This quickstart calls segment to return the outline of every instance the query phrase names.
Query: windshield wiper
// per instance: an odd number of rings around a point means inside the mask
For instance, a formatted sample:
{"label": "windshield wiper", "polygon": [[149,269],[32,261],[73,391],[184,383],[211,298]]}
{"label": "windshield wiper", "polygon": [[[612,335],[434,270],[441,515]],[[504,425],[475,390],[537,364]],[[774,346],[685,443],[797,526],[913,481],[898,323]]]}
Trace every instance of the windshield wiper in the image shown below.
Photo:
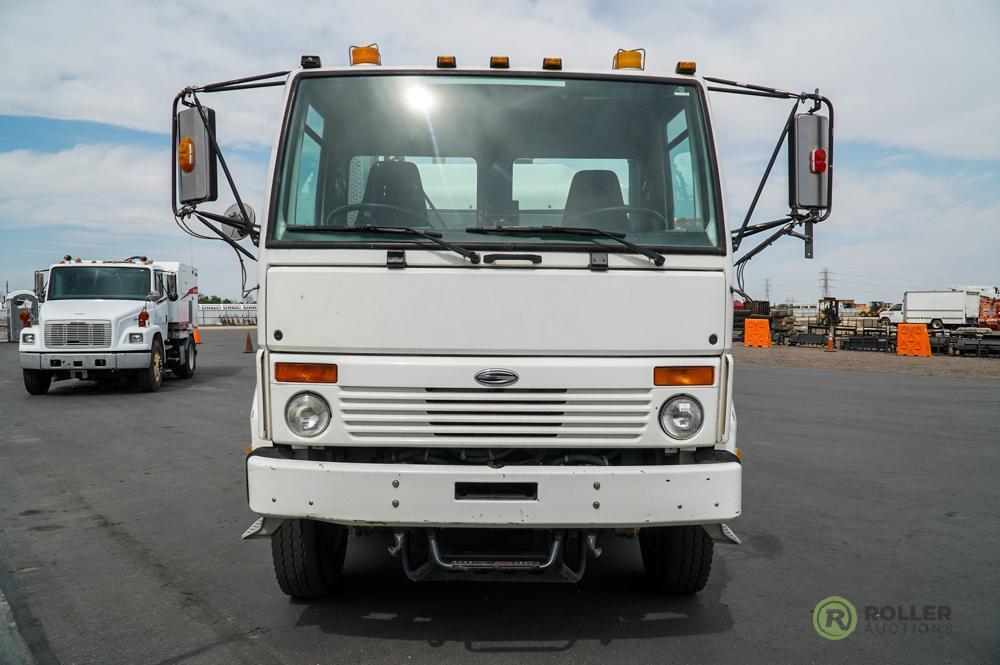
{"label": "windshield wiper", "polygon": [[424,231],[409,227],[397,227],[368,225],[353,227],[333,226],[288,225],[285,231],[294,232],[345,233],[398,233],[415,235],[426,239],[445,249],[452,251],[468,259],[474,264],[480,264],[480,257],[479,253],[441,239],[442,234],[435,231]]}
{"label": "windshield wiper", "polygon": [[473,227],[464,229],[468,233],[493,234],[518,234],[531,235],[545,233],[585,235],[606,237],[615,241],[621,245],[647,257],[657,266],[662,266],[666,260],[662,255],[652,250],[635,244],[625,239],[624,234],[610,232],[595,228],[546,226],[533,227],[527,226],[499,226],[495,227]]}

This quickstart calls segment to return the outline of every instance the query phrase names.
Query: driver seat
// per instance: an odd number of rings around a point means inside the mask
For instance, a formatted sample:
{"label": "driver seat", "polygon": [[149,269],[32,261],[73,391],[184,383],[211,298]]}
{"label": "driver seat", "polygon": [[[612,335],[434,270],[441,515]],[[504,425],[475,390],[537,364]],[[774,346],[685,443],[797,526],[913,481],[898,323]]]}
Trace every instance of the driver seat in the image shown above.
{"label": "driver seat", "polygon": [[391,206],[413,212],[413,214],[390,208],[362,208],[358,216],[357,225],[365,224],[401,227],[415,227],[428,225],[428,217],[421,177],[415,163],[403,161],[379,161],[374,163],[370,169],[362,200],[362,204],[375,204]]}
{"label": "driver seat", "polygon": [[624,206],[619,178],[612,170],[581,170],[576,173],[571,181],[563,216],[563,226],[595,228],[611,232],[624,233],[630,231],[628,216],[625,210],[608,210],[586,215],[577,220],[572,218],[591,211]]}

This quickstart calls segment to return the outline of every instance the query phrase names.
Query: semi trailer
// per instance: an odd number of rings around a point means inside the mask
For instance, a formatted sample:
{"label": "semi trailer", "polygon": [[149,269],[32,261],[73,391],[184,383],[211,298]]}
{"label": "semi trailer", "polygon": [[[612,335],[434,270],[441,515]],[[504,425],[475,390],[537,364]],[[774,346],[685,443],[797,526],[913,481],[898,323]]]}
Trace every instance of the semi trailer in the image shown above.
{"label": "semi trailer", "polygon": [[[732,302],[748,260],[786,234],[803,240],[811,258],[813,225],[829,217],[832,186],[832,107],[827,97],[696,75],[695,62],[680,62],[673,73],[646,72],[644,50],[619,50],[607,71],[568,71],[560,58],[545,58],[539,67],[515,69],[504,55],[474,67],[459,67],[455,56],[440,56],[428,66],[384,67],[378,45],[351,47],[347,66],[324,67],[319,56],[304,56],[297,69],[184,88],[173,101],[173,212],[183,229],[228,240],[241,260],[258,260],[258,351],[245,466],[249,507],[259,517],[243,536],[269,538],[277,583],[291,597],[315,597],[336,592],[350,537],[382,537],[410,579],[579,580],[604,537],[635,537],[651,587],[667,593],[697,593],[707,582],[715,544],[739,542],[726,523],[742,515],[742,465],[733,395]],[[741,222],[728,220],[708,94],[711,90],[791,101],[792,108],[760,184],[761,190],[785,140],[788,145],[789,213],[771,222],[750,223],[757,198]],[[209,95],[262,86],[283,88],[283,115],[259,220],[239,193],[217,140],[216,115],[205,101]],[[236,202],[226,213],[211,212],[221,172]],[[743,241],[759,233],[764,240],[734,260]]]}
{"label": "semi trailer", "polygon": [[80,379],[106,383],[133,376],[143,392],[159,390],[166,369],[183,379],[193,377],[196,367],[198,333],[195,315],[198,295],[197,270],[181,262],[154,261],[138,256],[123,260],[84,260],[66,255],[63,260],[35,274],[35,292],[39,302],[37,320],[31,319],[27,309],[22,308],[19,353],[25,388],[32,396],[47,393],[53,381]]}

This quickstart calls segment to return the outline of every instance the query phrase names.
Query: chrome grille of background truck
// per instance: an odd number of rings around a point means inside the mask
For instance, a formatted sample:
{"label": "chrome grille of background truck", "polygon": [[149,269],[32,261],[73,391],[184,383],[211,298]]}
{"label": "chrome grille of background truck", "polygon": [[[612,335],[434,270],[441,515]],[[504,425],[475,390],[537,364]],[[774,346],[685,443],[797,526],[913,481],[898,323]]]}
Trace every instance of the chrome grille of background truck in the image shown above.
{"label": "chrome grille of background truck", "polygon": [[50,348],[64,348],[68,347],[91,348],[107,348],[111,346],[112,336],[110,321],[70,321],[66,322],[50,322],[45,324],[45,345]]}

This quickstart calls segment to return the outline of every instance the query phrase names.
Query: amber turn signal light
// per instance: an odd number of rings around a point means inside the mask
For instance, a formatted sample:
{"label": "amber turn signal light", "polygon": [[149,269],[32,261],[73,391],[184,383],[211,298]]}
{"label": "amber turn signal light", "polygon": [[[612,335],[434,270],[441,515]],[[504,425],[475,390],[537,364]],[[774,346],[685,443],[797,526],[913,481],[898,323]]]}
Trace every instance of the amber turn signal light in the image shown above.
{"label": "amber turn signal light", "polygon": [[279,382],[308,383],[336,383],[338,379],[338,368],[336,364],[307,363],[291,363],[277,362],[275,366],[275,379]]}
{"label": "amber turn signal light", "polygon": [[194,169],[195,159],[194,143],[191,137],[182,137],[179,142],[178,147],[178,163],[181,170],[186,173],[190,173]]}
{"label": "amber turn signal light", "polygon": [[689,386],[714,385],[714,367],[692,366],[684,367],[677,366],[673,367],[654,367],[654,386]]}

